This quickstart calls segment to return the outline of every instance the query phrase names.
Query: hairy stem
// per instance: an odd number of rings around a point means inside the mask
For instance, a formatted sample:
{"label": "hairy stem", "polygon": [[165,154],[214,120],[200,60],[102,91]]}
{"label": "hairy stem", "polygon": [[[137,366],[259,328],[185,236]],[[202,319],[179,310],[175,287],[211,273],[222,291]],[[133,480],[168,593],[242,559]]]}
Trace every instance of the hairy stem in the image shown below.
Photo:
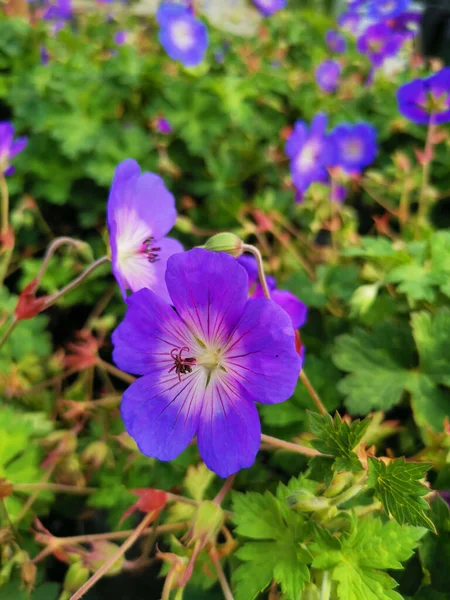
{"label": "hairy stem", "polygon": [[266,298],[270,299],[270,292],[267,285],[264,269],[263,261],[262,256],[258,248],[252,245],[247,244],[243,244],[243,251],[251,254],[255,257],[257,264],[259,280],[263,289],[264,294]]}
{"label": "hairy stem", "polygon": [[329,600],[331,595],[331,583],[330,572],[326,570],[323,574],[322,584],[321,589],[320,596],[320,600]]}
{"label": "hairy stem", "polygon": [[306,386],[308,392],[316,406],[321,414],[327,414],[328,411],[326,409],[317,393],[303,369],[302,370],[299,376],[302,382]]}
{"label": "hairy stem", "polygon": [[0,340],[0,349],[6,341],[7,339],[14,330],[18,322],[15,317],[16,316],[12,316],[9,324],[4,334],[3,335]]}
{"label": "hairy stem", "polygon": [[3,237],[8,231],[9,225],[9,195],[8,188],[4,174],[0,174],[0,183],[1,205],[1,227],[0,232]]}
{"label": "hairy stem", "polygon": [[220,584],[224,595],[225,600],[234,600],[234,598],[231,589],[220,562],[216,548],[212,547],[209,553],[211,559],[214,565],[218,578]]}
{"label": "hairy stem", "polygon": [[40,269],[36,278],[37,285],[41,280],[46,271],[50,260],[58,248],[64,245],[69,245],[77,248],[84,243],[71,237],[59,237],[54,239],[48,247],[42,262]]}
{"label": "hairy stem", "polygon": [[133,383],[137,378],[123,371],[122,371],[113,365],[99,358],[97,360],[97,365],[105,369],[109,373],[122,380],[127,383]]}
{"label": "hairy stem", "polygon": [[418,209],[415,233],[415,237],[417,237],[420,224],[424,221],[427,207],[426,196],[426,189],[429,183],[430,171],[432,160],[431,155],[429,159],[428,156],[432,151],[433,141],[433,136],[435,129],[435,125],[432,123],[433,115],[430,115],[430,120],[424,150],[425,159],[422,168],[422,180],[419,198]]}
{"label": "hairy stem", "polygon": [[315,449],[304,446],[294,443],[285,441],[268,435],[262,434],[261,436],[261,440],[266,443],[272,446],[277,447],[281,449],[313,457],[316,456],[326,456]]}
{"label": "hairy stem", "polygon": [[39,483],[29,483],[13,484],[13,490],[25,492],[30,491],[49,491],[65,493],[73,495],[88,495],[97,491],[97,488],[85,487],[79,487],[70,485],[54,483],[41,482]]}
{"label": "hairy stem", "polygon": [[235,477],[235,473],[227,478],[222,488],[217,495],[214,500],[214,502],[220,505],[226,495],[231,488],[233,484]]}

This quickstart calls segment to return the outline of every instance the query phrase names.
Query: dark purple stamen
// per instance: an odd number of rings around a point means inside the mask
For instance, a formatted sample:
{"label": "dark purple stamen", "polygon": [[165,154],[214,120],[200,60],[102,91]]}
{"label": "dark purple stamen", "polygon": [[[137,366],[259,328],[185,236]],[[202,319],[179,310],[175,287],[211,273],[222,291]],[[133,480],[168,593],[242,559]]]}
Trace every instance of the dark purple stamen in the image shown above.
{"label": "dark purple stamen", "polygon": [[193,357],[183,358],[181,354],[185,351],[188,352],[191,350],[185,346],[180,349],[174,348],[171,350],[170,355],[174,361],[174,365],[169,371],[170,374],[173,370],[177,373],[179,381],[181,382],[181,374],[186,374],[192,372],[192,368],[196,363],[196,359]]}
{"label": "dark purple stamen", "polygon": [[161,251],[161,247],[151,246],[154,242],[154,237],[150,237],[145,239],[143,243],[143,251],[147,256],[148,262],[153,263],[159,260],[157,253]]}

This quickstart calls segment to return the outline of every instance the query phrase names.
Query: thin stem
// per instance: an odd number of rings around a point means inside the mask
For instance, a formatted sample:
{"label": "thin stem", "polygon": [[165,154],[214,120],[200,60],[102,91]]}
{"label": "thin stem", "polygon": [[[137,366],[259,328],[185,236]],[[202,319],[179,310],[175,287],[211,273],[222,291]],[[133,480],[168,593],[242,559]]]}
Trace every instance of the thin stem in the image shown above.
{"label": "thin stem", "polygon": [[330,572],[326,570],[323,574],[322,584],[321,589],[320,596],[320,600],[329,600],[331,596],[331,586],[332,582],[330,576]]}
{"label": "thin stem", "polygon": [[[30,509],[34,503],[38,496],[41,490],[39,488],[34,488],[34,492],[27,500],[19,514],[14,521],[14,525],[16,525],[20,522]],[[46,483],[51,476],[53,472],[56,467],[56,463],[55,463],[49,467],[42,480],[41,484],[46,486]],[[38,486],[40,484],[34,484]],[[13,488],[14,491],[14,485]]]}
{"label": "thin stem", "polygon": [[168,492],[166,492],[167,497],[169,501],[185,503],[194,506],[199,506],[201,503],[201,501],[182,496]]}
{"label": "thin stem", "polygon": [[14,491],[20,491],[24,492],[29,491],[50,491],[70,494],[75,495],[88,495],[97,491],[97,488],[85,487],[79,487],[71,485],[41,482],[39,483],[31,483],[13,484]]}
{"label": "thin stem", "polygon": [[217,573],[218,579],[222,589],[224,596],[225,600],[234,600],[232,592],[220,562],[216,548],[212,547],[209,553],[211,559],[213,563]]}
{"label": "thin stem", "polygon": [[263,289],[264,294],[266,298],[270,299],[270,292],[267,285],[264,269],[263,261],[262,256],[258,248],[252,245],[247,244],[243,244],[243,251],[250,253],[255,257],[257,263],[258,273],[261,285]]}
{"label": "thin stem", "polygon": [[317,450],[304,446],[295,443],[289,442],[264,434],[261,435],[261,440],[269,445],[273,446],[289,451],[313,457],[318,456],[326,456]]}
{"label": "thin stem", "polygon": [[235,477],[235,473],[227,478],[222,488],[217,495],[214,500],[215,503],[220,505],[226,495],[231,488],[233,484]]}
{"label": "thin stem", "polygon": [[[420,192],[416,225],[415,237],[417,237],[420,224],[424,221],[427,206],[426,199],[426,191],[429,181],[432,159],[431,155],[433,143],[433,137],[435,126],[432,122],[433,115],[430,115],[430,119],[424,151],[424,162],[422,168],[422,180]],[[431,158],[428,158],[429,154]]]}
{"label": "thin stem", "polygon": [[18,322],[14,316],[11,317],[10,323],[0,340],[0,349],[6,341],[7,339],[14,330]]}
{"label": "thin stem", "polygon": [[47,309],[54,304],[63,296],[74,289],[80,284],[95,270],[110,260],[109,256],[104,256],[93,263],[82,273],[75,279],[61,290],[57,292],[48,298],[45,303],[43,310]]}
{"label": "thin stem", "polygon": [[59,237],[52,241],[48,247],[42,262],[40,269],[36,278],[37,285],[41,280],[48,266],[49,262],[51,258],[58,248],[64,245],[70,245],[76,248],[80,246],[83,242],[70,237],[66,237],[62,236],[64,237]]}
{"label": "thin stem", "polygon": [[97,365],[105,369],[107,372],[124,381],[127,383],[133,383],[136,379],[135,377],[124,372],[107,362],[102,360],[101,358],[97,358]]}
{"label": "thin stem", "polygon": [[302,382],[305,386],[313,401],[321,414],[327,414],[328,411],[326,409],[317,393],[303,369],[300,373],[300,378]]}
{"label": "thin stem", "polygon": [[6,233],[7,234],[9,226],[9,195],[8,188],[4,174],[0,174],[0,182],[1,204],[1,228],[0,232],[3,237]]}
{"label": "thin stem", "polygon": [[404,180],[403,188],[399,207],[398,216],[400,223],[404,226],[407,222],[409,218],[409,209],[410,191],[409,182],[407,177],[405,177]]}
{"label": "thin stem", "polygon": [[78,600],[101,579],[110,568],[134,543],[140,536],[154,517],[153,510],[144,517],[139,525],[122,545],[100,568],[71,598],[70,600]]}

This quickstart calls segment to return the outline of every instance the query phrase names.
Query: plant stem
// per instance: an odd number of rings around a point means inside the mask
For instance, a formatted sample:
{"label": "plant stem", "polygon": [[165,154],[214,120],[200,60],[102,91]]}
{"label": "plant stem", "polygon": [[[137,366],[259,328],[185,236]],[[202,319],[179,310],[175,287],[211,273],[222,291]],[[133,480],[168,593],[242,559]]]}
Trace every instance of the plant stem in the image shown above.
{"label": "plant stem", "polygon": [[54,304],[63,296],[74,289],[80,284],[96,269],[111,260],[108,256],[104,256],[99,259],[93,263],[82,273],[75,279],[61,290],[49,297],[45,303],[43,310],[47,309]]}
{"label": "plant stem", "polygon": [[48,266],[49,261],[55,252],[58,248],[64,245],[70,245],[76,248],[80,246],[83,242],[70,237],[63,237],[65,236],[54,239],[48,247],[42,262],[40,269],[36,278],[37,285],[41,280]]}
{"label": "plant stem", "polygon": [[326,570],[323,574],[322,584],[321,589],[320,596],[320,600],[329,600],[331,595],[331,583],[330,572]]}
{"label": "plant stem", "polygon": [[220,505],[226,495],[231,488],[233,484],[235,477],[235,473],[227,478],[222,488],[217,495],[214,500],[215,503]]}
{"label": "plant stem", "polygon": [[134,543],[142,534],[143,532],[154,517],[153,510],[144,517],[139,525],[122,545],[102,566],[71,598],[70,600],[78,600],[90,589],[97,583],[109,569]]}
{"label": "plant stem", "polygon": [[302,370],[299,376],[302,382],[305,386],[313,401],[321,414],[327,414],[327,411],[321,400],[303,369]]}
{"label": "plant stem", "polygon": [[97,491],[97,488],[85,487],[79,487],[71,485],[40,482],[42,483],[29,483],[13,484],[14,491],[20,491],[24,492],[29,491],[49,491],[65,493],[76,495],[88,495]]}
{"label": "plant stem", "polygon": [[[19,514],[14,521],[14,525],[17,526],[20,521],[21,521],[33,504],[41,491],[39,487],[35,487],[33,494],[29,497],[24,505],[21,510]],[[47,471],[44,476],[41,484],[34,484],[35,486],[44,485],[48,485],[47,482],[51,476],[56,466],[55,462]],[[13,486],[13,492],[15,487]]]}
{"label": "plant stem", "polygon": [[12,316],[10,323],[0,340],[0,348],[1,348],[15,328],[18,322],[15,318],[16,317]]}
{"label": "plant stem", "polygon": [[261,440],[273,446],[281,448],[281,449],[313,457],[316,456],[326,456],[317,450],[304,446],[294,443],[285,441],[268,435],[262,434],[261,436]]}
{"label": "plant stem", "polygon": [[424,150],[425,159],[422,168],[422,180],[419,199],[415,235],[417,237],[420,225],[424,219],[427,207],[426,198],[426,189],[429,183],[430,171],[432,160],[432,156],[428,160],[428,155],[432,152],[433,140],[433,134],[436,126],[432,123],[433,115],[430,115],[430,120]]}
{"label": "plant stem", "polygon": [[224,596],[225,600],[234,600],[232,592],[226,577],[219,559],[216,548],[213,546],[210,551],[209,554],[212,561],[216,570],[217,574]]}
{"label": "plant stem", "polygon": [[409,182],[407,177],[405,177],[404,180],[403,188],[399,206],[398,217],[402,226],[406,224],[409,218],[409,205],[410,193]]}
{"label": "plant stem", "polygon": [[127,383],[133,383],[137,378],[124,372],[109,363],[99,358],[97,360],[97,365],[105,369],[107,372],[124,381]]}
{"label": "plant stem", "polygon": [[9,195],[8,188],[4,174],[0,174],[0,182],[1,204],[1,227],[0,232],[3,237],[8,231],[9,225]]}
{"label": "plant stem", "polygon": [[255,257],[257,264],[259,280],[263,289],[264,294],[267,299],[270,299],[270,292],[267,285],[264,269],[263,261],[262,256],[258,248],[252,245],[247,244],[243,244],[242,248],[244,252],[247,252],[251,254]]}

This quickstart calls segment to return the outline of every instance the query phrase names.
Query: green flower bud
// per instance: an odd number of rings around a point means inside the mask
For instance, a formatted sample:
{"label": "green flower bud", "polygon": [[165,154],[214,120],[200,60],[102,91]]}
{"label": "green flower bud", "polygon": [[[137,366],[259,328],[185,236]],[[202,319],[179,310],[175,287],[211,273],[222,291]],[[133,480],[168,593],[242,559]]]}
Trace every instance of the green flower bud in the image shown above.
{"label": "green flower bud", "polygon": [[201,540],[202,543],[206,543],[214,540],[222,525],[223,524],[224,516],[222,508],[214,502],[210,501],[205,501],[200,504],[193,518],[191,533],[191,541]]}
{"label": "green flower bud", "polygon": [[215,235],[208,239],[204,247],[207,250],[218,252],[225,252],[237,258],[243,253],[243,243],[241,239],[234,234],[229,232],[224,232]]}
{"label": "green flower bud", "polygon": [[[86,558],[84,563],[90,568],[92,572],[96,571],[118,551],[119,546],[109,541],[100,541],[92,543],[92,550]],[[111,566],[105,574],[111,576],[120,573],[122,570],[125,558],[122,554]]]}
{"label": "green flower bud", "polygon": [[350,472],[342,472],[334,475],[330,485],[324,493],[324,496],[331,498],[339,494],[352,483],[353,479],[353,474]]}
{"label": "green flower bud", "polygon": [[64,591],[68,592],[71,594],[75,593],[89,578],[90,574],[88,569],[82,565],[82,564],[79,560],[71,565],[67,570],[63,585]]}
{"label": "green flower bud", "polygon": [[108,446],[105,442],[101,441],[94,441],[89,444],[85,449],[82,454],[82,461],[85,463],[90,464],[96,468],[100,467],[109,455],[109,450]]}
{"label": "green flower bud", "polygon": [[287,502],[290,507],[302,512],[314,512],[323,510],[329,507],[329,501],[323,497],[317,497],[311,492],[307,490],[298,490],[287,497]]}

